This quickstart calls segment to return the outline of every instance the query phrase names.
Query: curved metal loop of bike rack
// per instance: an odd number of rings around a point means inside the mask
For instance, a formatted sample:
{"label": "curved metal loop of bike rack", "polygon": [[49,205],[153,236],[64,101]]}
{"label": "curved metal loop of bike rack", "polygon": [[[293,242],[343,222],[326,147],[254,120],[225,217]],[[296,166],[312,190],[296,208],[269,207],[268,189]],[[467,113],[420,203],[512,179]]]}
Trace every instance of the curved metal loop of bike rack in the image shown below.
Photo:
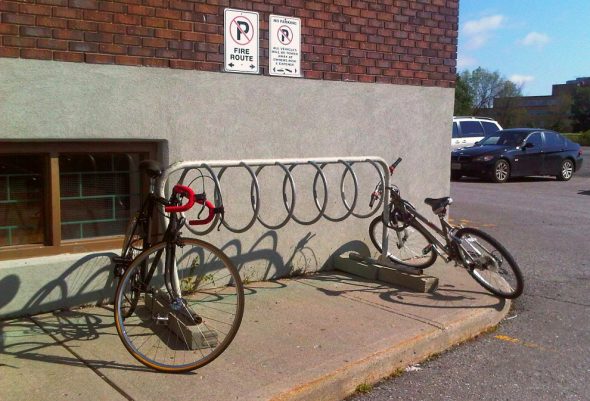
{"label": "curved metal loop of bike rack", "polygon": [[[292,200],[290,209],[287,205],[288,201],[287,194],[284,188],[285,181],[283,184],[283,201],[286,207],[287,211],[287,216],[282,222],[277,225],[271,225],[264,222],[258,213],[257,219],[261,225],[271,230],[275,230],[279,229],[283,227],[290,221],[293,216],[294,211],[295,207],[296,195],[296,189],[294,180],[290,171],[283,163],[277,162],[276,165],[280,167],[284,171],[285,175],[285,179],[289,181],[291,189]],[[256,170],[255,174],[257,177],[261,170],[267,166],[263,165]],[[257,213],[254,201],[252,203],[254,213]],[[251,189],[251,198],[254,188],[254,184],[252,184]],[[260,204],[256,203],[256,207]]]}
{"label": "curved metal loop of bike rack", "polygon": [[[242,233],[246,231],[251,228],[256,221],[259,214],[260,204],[260,190],[258,182],[257,175],[249,165],[243,162],[242,161],[239,165],[247,169],[251,177],[252,181],[251,191],[252,193],[252,186],[254,187],[255,197],[251,197],[251,201],[254,211],[252,218],[248,224],[242,228],[234,228],[229,225],[225,220],[221,223],[230,231],[236,233]],[[218,175],[219,182],[222,176],[225,171],[229,166],[226,166],[221,168]]]}
{"label": "curved metal loop of bike rack", "polygon": [[[311,225],[315,223],[325,216],[325,211],[327,207],[328,199],[328,188],[326,179],[320,166],[314,161],[310,161],[306,163],[311,165],[317,170],[314,182],[314,200],[316,205],[318,209],[318,215],[314,218],[312,220],[306,221],[301,220],[293,214],[292,219],[299,224],[304,225]],[[324,202],[320,207],[317,197],[317,193],[315,189],[315,185],[318,174],[321,177],[324,189]],[[285,188],[287,177],[284,178],[283,185],[283,198],[285,206],[288,209],[287,199],[285,195]],[[290,173],[294,168],[301,164],[294,164],[288,169]]]}
{"label": "curved metal loop of bike rack", "polygon": [[[383,256],[387,256],[387,243],[388,235],[386,227],[389,223],[388,207],[389,203],[389,191],[384,191],[377,207],[365,214],[355,213],[359,194],[358,179],[354,169],[354,164],[365,163],[371,164],[377,171],[383,189],[389,186],[389,172],[387,163],[383,159],[376,157],[345,157],[341,158],[293,159],[266,159],[235,161],[190,161],[178,162],[171,165],[164,171],[159,181],[158,194],[162,197],[167,197],[167,182],[172,173],[182,171],[179,183],[182,184],[191,170],[205,169],[215,183],[214,203],[217,208],[222,205],[222,194],[221,179],[225,171],[231,167],[237,167],[246,168],[251,177],[250,195],[253,215],[250,221],[242,228],[235,228],[223,220],[221,224],[233,233],[242,233],[251,228],[256,221],[268,229],[275,230],[284,227],[291,219],[302,225],[312,225],[323,217],[332,222],[339,222],[351,216],[359,218],[370,218],[381,208],[384,222],[383,239]],[[285,174],[282,187],[283,201],[287,215],[283,221],[276,225],[265,223],[260,216],[261,203],[258,176],[265,166],[279,166]],[[314,202],[318,210],[318,215],[307,221],[299,219],[295,214],[295,209],[297,193],[292,171],[299,165],[311,165],[316,171],[313,182],[313,194]],[[328,203],[328,185],[323,169],[330,164],[342,164],[345,168],[340,181],[340,196],[346,211],[341,217],[332,217],[326,214]],[[220,220],[218,214],[205,230],[200,231],[185,223],[188,230],[196,235],[204,235],[212,231]],[[348,173],[352,177],[354,189],[354,195],[350,204],[346,198],[344,184]],[[323,202],[319,201],[318,184],[318,179],[321,180],[324,193]],[[291,201],[289,202],[287,194],[287,181],[291,189]],[[219,173],[215,173],[214,168],[220,168]]]}
{"label": "curved metal loop of bike rack", "polygon": [[[379,166],[375,161],[369,159],[365,161],[372,165],[376,170],[379,175],[381,184],[384,189],[385,187],[385,179],[382,171]],[[369,211],[369,213],[363,214],[359,214],[354,212],[355,203],[350,207],[353,210],[352,215],[357,218],[362,219],[368,218],[374,215],[375,211]],[[375,208],[375,210],[379,210],[383,204],[384,197],[380,197],[379,202]],[[341,192],[343,191],[343,187],[344,181],[347,171],[344,172],[341,182]],[[349,208],[347,203],[345,198],[343,195],[343,201],[347,209]],[[351,166],[356,163],[352,162]]]}
{"label": "curved metal loop of bike rack", "polygon": [[[347,211],[343,216],[335,218],[329,217],[324,210],[323,217],[330,221],[335,222],[339,222],[344,220],[352,214],[357,201],[358,195],[358,183],[356,175],[353,170],[350,163],[346,162],[342,160],[339,160],[339,163],[343,164],[346,169],[341,178],[340,187],[341,194],[341,198],[345,207],[346,207]],[[349,171],[353,179],[354,185],[354,198],[350,207],[346,201],[346,195],[344,191],[344,181]],[[319,203],[317,197],[317,192],[316,188],[317,184],[318,173],[317,172],[314,178],[313,189],[314,199],[316,206],[320,211]],[[328,163],[322,163],[320,167],[323,171],[323,169]],[[371,215],[375,213],[373,211]],[[377,208],[374,210],[378,210]]]}

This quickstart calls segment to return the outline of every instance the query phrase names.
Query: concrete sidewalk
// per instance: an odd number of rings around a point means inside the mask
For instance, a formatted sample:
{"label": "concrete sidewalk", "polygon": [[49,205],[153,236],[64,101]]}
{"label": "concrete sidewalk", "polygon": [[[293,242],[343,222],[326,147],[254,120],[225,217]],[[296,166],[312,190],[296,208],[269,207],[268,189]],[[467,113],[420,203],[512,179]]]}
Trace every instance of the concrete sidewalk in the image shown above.
{"label": "concrete sidewalk", "polygon": [[0,322],[0,399],[5,400],[162,400],[339,400],[354,392],[359,384],[375,382],[410,364],[442,351],[498,323],[508,311],[509,303],[489,295],[464,271],[439,262],[427,272],[440,278],[439,290],[432,294],[416,293],[383,283],[368,281],[342,273],[330,272],[307,277],[249,284],[246,290],[246,308],[242,325],[233,343],[217,360],[199,370],[183,375],[164,374],[147,369],[128,354],[117,336],[110,308],[95,307],[10,321]]}

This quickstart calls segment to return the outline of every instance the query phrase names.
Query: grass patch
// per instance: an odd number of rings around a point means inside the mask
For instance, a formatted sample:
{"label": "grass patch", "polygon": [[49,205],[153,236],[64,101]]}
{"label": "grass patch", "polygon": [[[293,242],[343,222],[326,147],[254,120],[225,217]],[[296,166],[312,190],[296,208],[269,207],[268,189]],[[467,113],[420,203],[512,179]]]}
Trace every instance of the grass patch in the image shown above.
{"label": "grass patch", "polygon": [[356,392],[365,394],[371,392],[373,388],[373,385],[370,384],[365,382],[366,383],[359,384],[356,388]]}

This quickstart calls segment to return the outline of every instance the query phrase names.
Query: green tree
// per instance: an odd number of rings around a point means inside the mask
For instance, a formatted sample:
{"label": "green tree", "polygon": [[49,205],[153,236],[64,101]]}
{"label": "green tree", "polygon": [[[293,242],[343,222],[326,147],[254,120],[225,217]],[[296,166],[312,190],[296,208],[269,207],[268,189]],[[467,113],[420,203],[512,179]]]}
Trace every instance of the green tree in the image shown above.
{"label": "green tree", "polygon": [[571,116],[573,123],[573,127],[574,131],[578,132],[583,131],[590,129],[590,87],[578,87],[573,97],[573,100],[571,108]]}
{"label": "green tree", "polygon": [[470,115],[472,111],[472,102],[473,100],[468,87],[467,83],[462,79],[460,75],[457,75],[456,78],[455,92],[454,115]]}
{"label": "green tree", "polygon": [[493,107],[494,99],[500,97],[515,97],[522,96],[522,88],[504,77],[497,71],[491,72],[483,68],[479,67],[471,72],[467,69],[460,74],[460,79],[465,82],[469,89],[469,94],[472,99],[471,115],[475,115],[480,114],[483,109],[489,109]]}

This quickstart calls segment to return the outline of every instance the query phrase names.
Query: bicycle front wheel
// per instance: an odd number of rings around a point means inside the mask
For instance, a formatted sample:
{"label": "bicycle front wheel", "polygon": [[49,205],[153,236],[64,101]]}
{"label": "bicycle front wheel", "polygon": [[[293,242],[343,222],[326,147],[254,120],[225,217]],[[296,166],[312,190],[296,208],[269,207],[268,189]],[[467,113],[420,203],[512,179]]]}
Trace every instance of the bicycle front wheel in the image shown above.
{"label": "bicycle front wheel", "polygon": [[[388,258],[395,263],[414,268],[426,268],[430,266],[435,262],[437,255],[434,250],[430,241],[425,233],[423,228],[416,225],[412,222],[405,229],[400,222],[398,232],[394,228],[393,223],[387,227],[388,231]],[[369,230],[370,238],[373,244],[380,253],[382,252],[382,246],[383,224],[382,216],[378,216],[370,223]]]}
{"label": "bicycle front wheel", "polygon": [[461,241],[458,247],[460,255],[464,265],[468,268],[470,274],[480,285],[492,293],[503,298],[514,299],[522,294],[524,286],[522,274],[517,263],[508,251],[496,240],[488,234],[479,230],[472,228],[463,228],[457,231],[456,235]]}
{"label": "bicycle front wheel", "polygon": [[[120,281],[115,295],[115,323],[120,338],[127,349],[136,359],[148,367],[167,372],[186,372],[203,366],[215,359],[227,348],[236,334],[242,319],[244,304],[243,286],[237,270],[231,261],[222,251],[210,244],[196,239],[181,239],[176,246],[174,259],[180,286],[180,298],[172,299],[167,289],[166,273],[175,267],[164,265],[167,258],[166,242],[159,243],[143,252],[135,258]],[[146,266],[150,272],[154,268],[154,273],[149,282],[145,282],[141,266]]]}

